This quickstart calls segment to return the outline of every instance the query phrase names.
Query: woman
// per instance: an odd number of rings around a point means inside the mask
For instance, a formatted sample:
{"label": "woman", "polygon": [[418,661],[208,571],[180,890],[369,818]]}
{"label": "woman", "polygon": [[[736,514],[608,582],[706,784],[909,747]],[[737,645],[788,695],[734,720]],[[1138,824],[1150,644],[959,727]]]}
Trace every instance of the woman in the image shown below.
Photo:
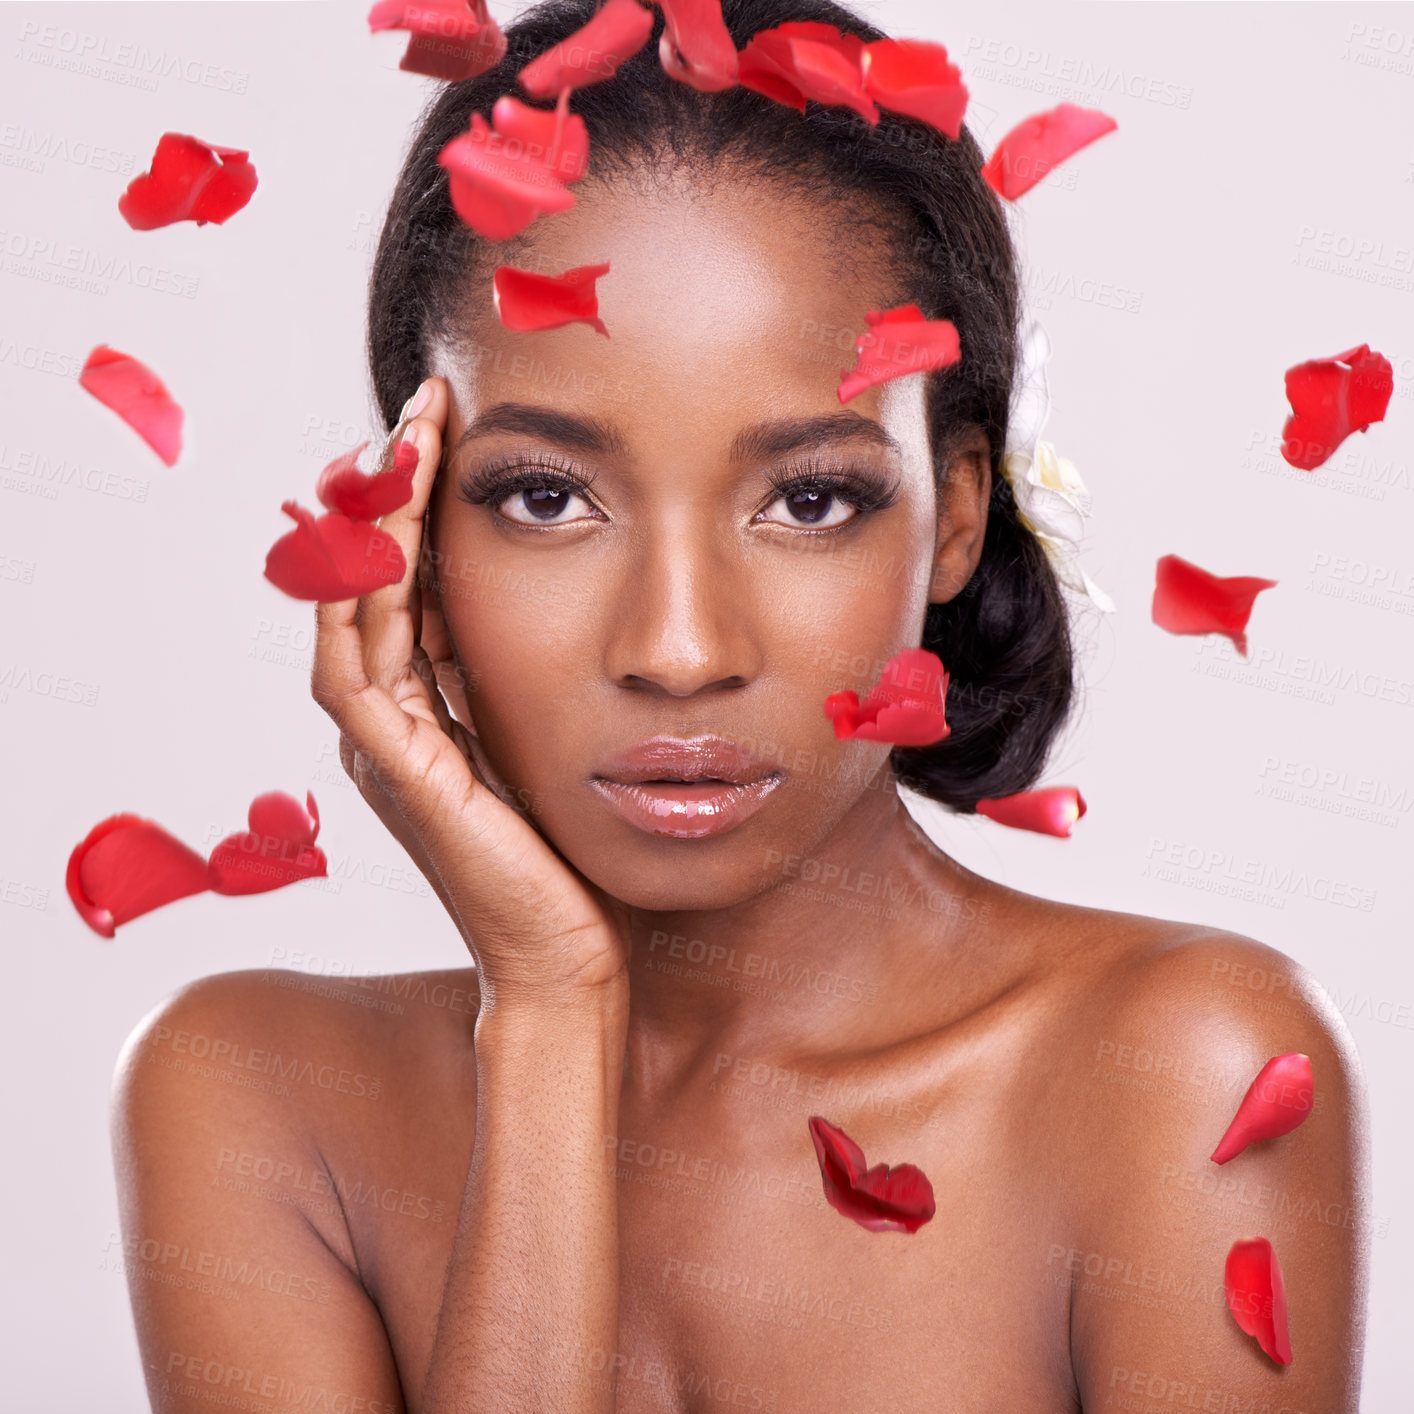
{"label": "woman", "polygon": [[[1340,1016],[1301,967],[1262,943],[1218,930],[1036,899],[960,868],[915,825],[896,792],[900,781],[957,810],[1033,785],[1072,702],[1066,605],[999,469],[1017,360],[1018,285],[1005,224],[974,143],[886,111],[875,129],[844,107],[791,108],[743,88],[703,94],[663,73],[654,36],[613,78],[575,91],[593,163],[574,204],[501,243],[478,240],[453,211],[437,153],[514,84],[517,68],[589,20],[590,0],[551,0],[508,28],[509,57],[490,74],[442,89],[423,120],[388,211],[372,280],[369,351],[381,414],[420,454],[411,502],[382,521],[410,565],[404,580],[353,602],[319,604],[314,694],[340,727],[344,767],[439,893],[472,963],[434,976],[350,980],[301,995],[295,974],[234,972],[189,985],[138,1028],[119,1068],[115,1130],[126,1241],[141,1256],[131,1287],[153,1406],[445,1411],[1125,1409],[1356,1410],[1366,1287],[1366,1144],[1359,1064]],[[923,644],[949,669],[946,740],[916,749],[835,737],[821,703],[847,686],[864,693],[893,654]],[[932,1182],[937,1214],[913,1233],[871,1231],[826,1204],[808,1118],[840,1125],[874,1163],[915,1163]],[[835,391],[866,312],[910,302],[959,328],[960,363],[869,388],[842,406]],[[516,334],[494,315],[490,271],[500,263],[551,273],[608,262],[597,291],[608,338],[584,323]],[[1208,1158],[1257,1070],[1285,1051],[1310,1055],[1319,1098],[1302,1127],[1216,1166]],[[1234,1241],[1269,1236],[1286,1278],[1293,1363],[1275,1365],[1227,1312],[1222,1272]],[[820,20],[872,42],[880,32],[827,0],[727,0],[733,42],[788,20]],[[1282,1006],[1257,1008],[1233,978],[1254,966],[1282,979]],[[202,1040],[228,1074],[175,1065]],[[369,1007],[370,989],[409,997],[408,1006]]]}

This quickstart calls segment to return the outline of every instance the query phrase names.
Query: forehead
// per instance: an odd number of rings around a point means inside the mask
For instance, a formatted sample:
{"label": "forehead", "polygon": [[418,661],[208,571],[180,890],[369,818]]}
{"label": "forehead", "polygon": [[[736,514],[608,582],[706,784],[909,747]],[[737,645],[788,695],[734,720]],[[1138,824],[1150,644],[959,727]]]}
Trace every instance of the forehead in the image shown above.
{"label": "forehead", "polygon": [[[855,364],[855,337],[867,331],[866,310],[889,308],[907,298],[881,252],[888,227],[858,203],[792,196],[778,184],[717,171],[706,179],[680,169],[656,180],[638,175],[577,184],[577,204],[568,211],[540,216],[519,237],[485,246],[485,264],[469,295],[460,348],[440,350],[434,371],[449,379],[459,420],[469,423],[480,409],[507,400],[586,412],[621,425],[632,439],[654,430],[729,438],[744,423],[766,418],[841,411],[836,391],[842,371]],[[611,269],[597,280],[598,309],[609,338],[580,323],[528,333],[505,330],[494,312],[491,274],[499,263],[553,275],[577,266],[608,262]],[[884,405],[908,401],[884,387],[866,390],[843,407],[878,420]]]}

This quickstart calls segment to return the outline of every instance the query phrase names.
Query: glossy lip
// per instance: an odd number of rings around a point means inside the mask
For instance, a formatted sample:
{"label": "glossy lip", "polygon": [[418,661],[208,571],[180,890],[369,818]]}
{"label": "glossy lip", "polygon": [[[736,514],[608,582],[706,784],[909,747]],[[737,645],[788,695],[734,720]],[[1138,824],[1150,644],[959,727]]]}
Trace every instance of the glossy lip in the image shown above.
{"label": "glossy lip", "polygon": [[624,820],[646,833],[666,838],[699,839],[727,833],[755,813],[784,778],[783,772],[724,737],[712,734],[689,738],[654,737],[625,750],[605,762],[589,783]]}
{"label": "glossy lip", "polygon": [[682,839],[699,839],[726,833],[756,812],[783,778],[779,773],[745,784],[705,780],[692,783],[624,783],[597,777],[590,782],[625,821],[654,836]]}
{"label": "glossy lip", "polygon": [[607,759],[593,774],[594,779],[628,784],[674,778],[690,781],[708,779],[744,785],[781,772],[774,764],[752,754],[730,739],[716,734],[704,734],[690,738],[676,738],[660,735],[638,743]]}

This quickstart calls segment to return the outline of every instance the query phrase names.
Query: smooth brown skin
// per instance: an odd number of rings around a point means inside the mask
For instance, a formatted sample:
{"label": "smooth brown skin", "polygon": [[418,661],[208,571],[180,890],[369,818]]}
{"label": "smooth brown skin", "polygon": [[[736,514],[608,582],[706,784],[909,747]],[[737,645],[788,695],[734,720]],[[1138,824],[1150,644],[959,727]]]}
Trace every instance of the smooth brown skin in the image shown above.
{"label": "smooth brown skin", "polygon": [[[900,501],[832,535],[799,527],[764,479],[773,462],[729,456],[735,434],[762,419],[839,414],[836,386],[852,355],[820,343],[805,320],[864,332],[863,311],[899,303],[848,227],[750,183],[583,189],[573,210],[537,221],[501,258],[547,271],[610,260],[597,291],[610,339],[581,324],[525,335],[479,319],[480,360],[442,351],[417,431],[422,457],[413,502],[384,521],[414,561],[432,477],[442,610],[407,579],[357,605],[321,605],[316,694],[343,728],[346,766],[447,902],[476,966],[355,983],[249,970],[195,981],[144,1019],[126,1048],[116,1082],[115,1139],[134,1311],[155,1410],[208,1409],[188,1388],[257,1391],[274,1376],[363,1397],[371,1409],[420,1410],[476,1128],[476,997],[526,1021],[566,996],[626,992],[618,1125],[618,1394],[604,1410],[941,1410],[1356,1410],[1362,1355],[1369,1216],[1363,1079],[1345,1024],[1311,976],[1277,950],[1225,931],[1036,899],[961,869],[914,824],[894,790],[885,744],[835,740],[820,705],[828,692],[875,681],[839,670],[857,655],[875,666],[919,639],[925,603],[955,595],[978,563],[989,491],[986,441],[976,432],[952,463],[943,503],[934,497],[918,374],[863,392],[846,407],[893,433],[899,455],[855,439],[819,452],[897,475]],[[702,731],[778,744],[787,782],[752,820],[713,841],[654,840],[617,820],[585,784],[605,754],[653,734]],[[917,1163],[933,1183],[937,1215],[914,1234],[870,1232],[826,1206],[806,1118],[816,1112],[848,1131],[872,1163]],[[508,451],[554,453],[596,475],[596,518],[576,499],[551,529],[522,529],[456,497],[458,473]],[[1208,1157],[1261,1065],[1290,1050],[1312,1057],[1318,1105],[1301,1127],[1216,1167]],[[1285,1278],[1294,1364],[1281,1370],[1233,1322],[1221,1286],[1228,1247],[1255,1234],[1271,1237]],[[379,1099],[306,1082],[280,1096],[165,1063],[200,1049],[183,1031],[379,1078]],[[478,413],[508,400],[614,422],[625,450],[605,457],[502,431],[443,459]],[[209,1292],[170,1282],[205,1251],[313,1279],[291,1296],[228,1276]],[[890,917],[876,892],[803,884],[788,855],[907,883]],[[409,999],[398,1014],[366,1003],[412,984],[467,988],[464,1006]],[[702,981],[664,936],[736,950]],[[763,960],[822,973],[823,987],[754,980]],[[416,632],[446,692],[446,706],[407,665]],[[746,1285],[747,1300],[724,1300],[714,1272]],[[700,1159],[722,1165],[706,1182],[687,1179]],[[143,1237],[188,1254],[142,1256]],[[585,1200],[575,1191],[553,1195],[569,1215]]]}

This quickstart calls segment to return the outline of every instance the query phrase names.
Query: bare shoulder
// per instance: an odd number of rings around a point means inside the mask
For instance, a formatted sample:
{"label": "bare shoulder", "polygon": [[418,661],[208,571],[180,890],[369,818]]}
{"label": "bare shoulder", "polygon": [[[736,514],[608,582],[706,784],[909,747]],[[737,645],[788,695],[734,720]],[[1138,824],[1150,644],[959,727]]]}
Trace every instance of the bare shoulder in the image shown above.
{"label": "bare shoulder", "polygon": [[[370,1275],[357,1212],[348,1211],[348,1164],[361,1161],[374,1174],[385,1155],[398,1155],[403,1112],[426,1103],[427,1089],[463,1083],[477,996],[470,971],[335,979],[282,971],[225,972],[187,983],[159,1002],[131,1030],[114,1069],[111,1126],[125,1266],[151,1406],[163,1414],[205,1408],[214,1374],[280,1371],[321,1392],[331,1406],[400,1414],[404,1406],[396,1364]],[[388,1186],[365,1183],[357,1191],[383,1203]]]}
{"label": "bare shoulder", "polygon": [[[137,1069],[152,1064],[226,1080],[237,1089],[312,1102],[320,1092],[365,1094],[371,1081],[370,1062],[393,1063],[415,1050],[418,1062],[468,1037],[481,1001],[474,968],[457,969],[362,976],[333,976],[270,968],[229,971],[195,979],[163,998],[131,1031],[119,1059],[116,1079],[129,1082]],[[356,1085],[345,1076],[329,1074],[355,1064],[361,1078]]]}
{"label": "bare shoulder", "polygon": [[[1071,1362],[1082,1407],[1097,1408],[1140,1395],[1204,1407],[1283,1405],[1352,1414],[1358,1407],[1371,1240],[1381,1225],[1370,1209],[1367,1104],[1361,1062],[1340,1012],[1312,971],[1266,941],[1210,926],[1079,907],[1013,895],[1005,904],[1034,939],[1035,1019],[1026,1056],[1034,1076],[1028,1120],[1043,1136],[1044,1165],[1061,1197],[1045,1264],[1068,1279]],[[1284,1277],[1293,1365],[1283,1370],[1263,1353],[1230,1312],[1224,1269],[1234,1242],[1265,1237]],[[1292,1052],[1310,1057],[1314,1103],[1296,1129],[1255,1142],[1221,1165],[1211,1156],[1266,1062]]]}
{"label": "bare shoulder", "polygon": [[[136,1123],[146,1125],[154,1142],[200,1132],[211,1134],[210,1179],[255,1177],[282,1164],[318,1174],[324,1192],[333,1192],[349,1154],[373,1155],[394,1144],[409,1114],[443,1099],[468,1116],[474,1107],[473,1027],[481,999],[474,968],[336,978],[286,969],[235,970],[192,980],[161,1000],[131,1031],[120,1054],[114,1074],[114,1143]],[[316,1207],[305,1214],[324,1242],[351,1268],[356,1266],[353,1241],[341,1214]]]}

